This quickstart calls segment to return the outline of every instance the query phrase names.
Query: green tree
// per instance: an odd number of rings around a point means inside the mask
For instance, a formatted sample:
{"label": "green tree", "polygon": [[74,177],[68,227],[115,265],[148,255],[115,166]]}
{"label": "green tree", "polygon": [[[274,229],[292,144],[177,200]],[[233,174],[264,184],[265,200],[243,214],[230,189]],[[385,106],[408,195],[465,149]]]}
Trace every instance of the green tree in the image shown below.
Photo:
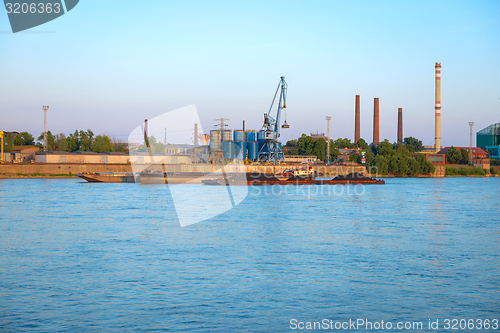
{"label": "green tree", "polygon": [[298,148],[293,147],[287,151],[286,155],[297,155],[299,154],[298,149]]}
{"label": "green tree", "polygon": [[92,144],[92,151],[99,153],[105,152],[109,152],[113,150],[113,144],[111,140],[108,136],[104,135],[97,135],[93,143]]}
{"label": "green tree", "polygon": [[355,146],[364,149],[368,149],[369,147],[369,146],[363,138],[361,138],[356,142]]}
{"label": "green tree", "polygon": [[407,148],[407,147],[404,143],[400,142],[397,142],[393,144],[393,148],[396,153],[399,154],[409,156],[409,157],[413,155]]}
{"label": "green tree", "polygon": [[412,153],[418,152],[423,150],[423,146],[422,141],[419,140],[413,137],[405,137],[403,141],[406,146],[407,149]]}
{"label": "green tree", "polygon": [[324,138],[318,138],[314,143],[314,155],[316,155],[319,160],[324,161],[326,157],[326,149],[327,144]]}
{"label": "green tree", "polygon": [[[47,132],[47,149],[48,151],[52,151],[55,150],[55,142],[54,137],[49,129]],[[44,137],[44,133],[41,133],[39,137],[36,139],[41,142],[42,142],[42,146],[43,148]]]}
{"label": "green tree", "polygon": [[409,159],[408,157],[408,170],[407,174],[412,176],[417,175],[421,173],[421,166],[419,162],[414,158],[410,157]]}
{"label": "green tree", "polygon": [[128,153],[128,150],[122,145],[115,143],[113,143],[113,151],[125,153]]}
{"label": "green tree", "polygon": [[333,161],[337,159],[340,154],[340,152],[337,148],[333,146],[332,142],[330,142],[330,157],[331,161]]}
{"label": "green tree", "polygon": [[446,161],[449,163],[453,164],[460,163],[462,159],[462,155],[459,149],[454,147],[455,146],[451,146],[449,150],[446,153]]}
{"label": "green tree", "polygon": [[80,130],[79,135],[80,142],[79,151],[92,151],[92,147],[94,140],[94,133],[89,129],[86,131]]}
{"label": "green tree", "polygon": [[66,134],[61,133],[60,134],[56,134],[54,137],[55,150],[58,151],[66,151],[67,149],[68,144],[67,143],[67,139],[65,135]]}
{"label": "green tree", "polygon": [[354,148],[356,147],[355,144],[351,143],[351,141],[350,140],[346,138],[342,139],[343,138],[339,138],[334,141],[333,142],[333,146],[336,148],[341,149],[350,148]]}
{"label": "green tree", "polygon": [[388,173],[388,163],[387,158],[382,155],[378,154],[374,157],[372,164],[369,168],[370,173],[377,173],[383,175],[387,175]]}
{"label": "green tree", "polygon": [[11,133],[8,133],[6,142],[4,144],[4,152],[12,152],[13,150],[13,139]]}
{"label": "green tree", "polygon": [[303,134],[299,140],[299,155],[314,155],[314,147],[315,143],[312,137]]}
{"label": "green tree", "polygon": [[469,155],[467,149],[460,149],[461,155],[461,159],[460,163],[464,164],[468,164],[469,162]]}
{"label": "green tree", "polygon": [[377,154],[379,154],[383,156],[386,156],[395,154],[394,148],[392,143],[390,143],[386,138],[384,141],[380,142],[377,146]]}
{"label": "green tree", "polygon": [[369,146],[365,151],[366,166],[367,165],[372,165],[372,162],[374,158],[374,154],[371,148]]}
{"label": "green tree", "polygon": [[349,161],[352,161],[356,163],[361,163],[361,159],[362,157],[360,153],[353,153],[349,155]]}
{"label": "green tree", "polygon": [[290,140],[286,142],[285,146],[290,147],[297,147],[299,146],[298,141],[297,139],[292,139],[294,140]]}
{"label": "green tree", "polygon": [[393,174],[395,175],[399,175],[399,168],[398,157],[394,154],[388,156],[389,167],[388,171]]}
{"label": "green tree", "polygon": [[78,150],[79,146],[79,143],[75,137],[71,134],[66,138],[66,151],[70,152],[74,152]]}
{"label": "green tree", "polygon": [[17,134],[14,139],[14,145],[34,145],[34,136],[27,132],[22,132],[18,134]]}

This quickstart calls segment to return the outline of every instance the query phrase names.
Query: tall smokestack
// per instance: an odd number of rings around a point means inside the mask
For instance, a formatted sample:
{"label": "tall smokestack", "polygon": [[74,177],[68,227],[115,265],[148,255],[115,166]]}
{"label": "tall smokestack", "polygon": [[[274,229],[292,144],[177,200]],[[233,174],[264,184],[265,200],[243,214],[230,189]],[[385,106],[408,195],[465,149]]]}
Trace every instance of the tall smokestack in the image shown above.
{"label": "tall smokestack", "polygon": [[438,153],[441,147],[441,90],[441,63],[437,62],[435,65],[435,153]]}
{"label": "tall smokestack", "polygon": [[374,112],[373,131],[373,143],[375,144],[380,142],[379,137],[379,98],[374,98]]}
{"label": "tall smokestack", "polygon": [[194,125],[194,145],[198,145],[198,125],[196,122]]}
{"label": "tall smokestack", "polygon": [[360,138],[360,95],[356,95],[355,104],[355,138],[354,142],[357,142]]}
{"label": "tall smokestack", "polygon": [[398,124],[397,137],[397,141],[399,142],[403,142],[403,127],[402,112],[402,108],[398,108]]}

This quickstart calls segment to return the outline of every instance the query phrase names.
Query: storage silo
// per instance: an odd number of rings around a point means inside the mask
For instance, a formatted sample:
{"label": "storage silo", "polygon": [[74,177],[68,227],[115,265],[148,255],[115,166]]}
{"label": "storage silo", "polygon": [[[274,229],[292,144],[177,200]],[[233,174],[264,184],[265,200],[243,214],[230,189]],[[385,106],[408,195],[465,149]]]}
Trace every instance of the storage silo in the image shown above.
{"label": "storage silo", "polygon": [[224,141],[223,140],[222,145],[224,152],[224,158],[227,159],[234,159],[234,142],[232,141]]}
{"label": "storage silo", "polygon": [[210,150],[214,151],[218,150],[222,150],[221,135],[221,131],[219,130],[211,130],[210,133]]}
{"label": "storage silo", "polygon": [[233,141],[238,142],[244,142],[245,140],[245,132],[242,130],[234,130],[233,135]]}
{"label": "storage silo", "polygon": [[253,160],[257,160],[258,156],[259,148],[259,144],[257,141],[253,141],[251,142],[247,142],[247,146],[248,152],[247,158]]}
{"label": "storage silo", "polygon": [[235,153],[235,158],[239,160],[243,160],[246,159],[247,153],[246,155],[247,147],[247,143],[245,142],[236,142],[234,143]]}
{"label": "storage silo", "polygon": [[232,130],[223,130],[222,133],[222,139],[223,143],[225,141],[232,141]]}
{"label": "storage silo", "polygon": [[245,141],[247,142],[251,142],[256,141],[256,132],[254,131],[246,131],[245,134]]}

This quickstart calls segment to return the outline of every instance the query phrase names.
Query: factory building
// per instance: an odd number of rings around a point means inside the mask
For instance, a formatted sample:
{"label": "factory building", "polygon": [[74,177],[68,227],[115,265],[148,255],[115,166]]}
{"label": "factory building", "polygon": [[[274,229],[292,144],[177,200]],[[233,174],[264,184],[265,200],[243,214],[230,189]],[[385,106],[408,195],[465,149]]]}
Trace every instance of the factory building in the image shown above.
{"label": "factory building", "polygon": [[476,146],[486,151],[490,154],[490,158],[496,159],[500,159],[500,123],[495,123],[481,130],[476,133]]}
{"label": "factory building", "polygon": [[[475,159],[482,159],[487,158],[488,153],[484,150],[480,148],[476,147],[473,147],[472,150],[472,158]],[[451,147],[445,147],[438,152],[438,154],[442,154],[445,155]],[[454,147],[460,150],[462,150],[463,149],[468,151],[469,153],[470,147]]]}

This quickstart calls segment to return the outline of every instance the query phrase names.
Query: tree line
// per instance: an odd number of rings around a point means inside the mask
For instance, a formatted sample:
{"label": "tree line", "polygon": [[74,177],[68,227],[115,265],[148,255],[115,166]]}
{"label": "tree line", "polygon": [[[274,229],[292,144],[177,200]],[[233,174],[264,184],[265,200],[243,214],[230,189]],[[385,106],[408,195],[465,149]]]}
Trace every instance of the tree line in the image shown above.
{"label": "tree line", "polygon": [[[335,160],[340,154],[339,149],[352,149],[357,148],[365,152],[366,166],[371,173],[375,173],[386,175],[390,173],[396,175],[406,175],[429,174],[434,172],[435,168],[431,162],[427,161],[424,155],[415,153],[423,150],[423,145],[421,141],[413,137],[407,137],[401,142],[391,143],[387,139],[375,145],[369,144],[362,138],[356,142],[352,142],[346,138],[339,138],[335,140],[330,140],[330,152],[331,160]],[[325,161],[327,142],[323,137],[316,140],[306,134],[302,134],[300,138],[288,141],[285,146],[291,147],[287,153],[290,155],[314,155],[320,160]],[[357,163],[361,163],[362,155],[360,151],[349,154],[349,160]]]}
{"label": "tree line", "polygon": [[[90,129],[86,131],[80,130],[75,130],[75,132],[67,136],[63,133],[53,135],[51,131],[47,131],[47,145],[49,151],[65,151],[69,152],[82,151],[90,151],[99,153],[104,152],[122,152],[127,153],[128,151],[125,147],[118,142],[114,142],[106,135],[97,135],[96,137]],[[4,152],[12,152],[14,145],[34,145],[40,148],[43,148],[44,133],[43,133],[36,139],[40,142],[35,142],[35,139],[33,135],[27,132],[21,132],[13,137],[9,132],[4,143]]]}

